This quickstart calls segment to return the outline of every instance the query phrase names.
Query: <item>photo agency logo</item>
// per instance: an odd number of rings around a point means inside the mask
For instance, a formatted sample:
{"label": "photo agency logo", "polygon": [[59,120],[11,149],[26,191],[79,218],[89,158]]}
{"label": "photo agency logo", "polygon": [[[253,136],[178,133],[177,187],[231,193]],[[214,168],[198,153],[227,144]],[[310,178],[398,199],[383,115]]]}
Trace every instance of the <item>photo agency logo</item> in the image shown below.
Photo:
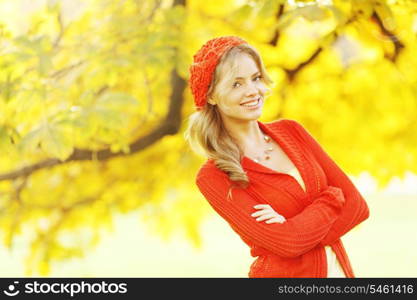
{"label": "photo agency logo", "polygon": [[20,292],[17,288],[16,286],[19,284],[19,281],[14,281],[13,284],[8,285],[8,288],[3,291],[7,296],[15,296],[19,294]]}
{"label": "photo agency logo", "polygon": [[3,291],[5,295],[13,297],[19,294],[66,294],[73,297],[77,294],[127,294],[127,283],[109,283],[105,281],[97,282],[92,282],[92,283],[83,281],[79,282],[40,282],[37,280],[33,280],[35,281],[22,283],[20,290],[18,287],[19,281],[14,281],[13,284],[9,284],[5,290]]}

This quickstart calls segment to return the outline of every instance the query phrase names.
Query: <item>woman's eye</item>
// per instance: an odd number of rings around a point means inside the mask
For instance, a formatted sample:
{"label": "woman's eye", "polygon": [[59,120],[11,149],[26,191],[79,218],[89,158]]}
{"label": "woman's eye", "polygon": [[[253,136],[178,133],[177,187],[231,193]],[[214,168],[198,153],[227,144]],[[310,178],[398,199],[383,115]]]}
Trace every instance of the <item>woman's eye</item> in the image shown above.
{"label": "woman's eye", "polygon": [[[241,84],[242,83],[236,82],[233,84],[233,88],[239,87]],[[257,75],[254,79],[255,81],[259,81],[258,80],[262,79],[262,76],[260,75],[258,77]]]}

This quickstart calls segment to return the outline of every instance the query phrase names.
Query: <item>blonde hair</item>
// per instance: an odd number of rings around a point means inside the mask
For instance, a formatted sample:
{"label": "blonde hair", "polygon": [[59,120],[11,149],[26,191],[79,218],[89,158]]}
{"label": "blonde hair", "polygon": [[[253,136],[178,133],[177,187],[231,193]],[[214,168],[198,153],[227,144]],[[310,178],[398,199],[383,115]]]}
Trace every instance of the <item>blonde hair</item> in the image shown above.
{"label": "blonde hair", "polygon": [[[243,152],[240,148],[238,144],[228,132],[224,126],[218,107],[207,102],[202,110],[193,113],[189,118],[189,123],[184,135],[191,147],[194,151],[213,160],[217,168],[226,173],[231,181],[234,182],[234,186],[247,187],[249,183],[248,177],[240,163]],[[266,85],[271,86],[273,82],[267,73],[261,58],[256,49],[247,44],[242,44],[232,48],[222,56],[214,72],[214,76],[207,94],[209,98],[215,94],[219,97],[222,97],[222,92],[225,93],[227,88],[217,86],[222,79],[226,82],[235,75],[239,54],[247,54],[254,60],[261,74],[261,79]]]}

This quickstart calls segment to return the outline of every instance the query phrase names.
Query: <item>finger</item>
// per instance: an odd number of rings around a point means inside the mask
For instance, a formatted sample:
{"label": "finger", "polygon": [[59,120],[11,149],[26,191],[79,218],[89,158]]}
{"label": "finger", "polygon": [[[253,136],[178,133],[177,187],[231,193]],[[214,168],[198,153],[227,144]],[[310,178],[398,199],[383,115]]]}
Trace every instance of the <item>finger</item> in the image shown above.
{"label": "finger", "polygon": [[251,216],[255,217],[263,215],[267,213],[271,213],[275,212],[271,209],[264,209],[260,210],[251,214]]}
{"label": "finger", "polygon": [[272,219],[280,221],[284,221],[286,220],[285,217],[284,217],[281,215],[277,213],[274,213],[274,216],[271,218],[269,219]]}
{"label": "finger", "polygon": [[279,215],[275,218],[278,218],[276,219],[282,222],[285,222],[286,220],[286,218],[284,216],[280,215]]}
{"label": "finger", "polygon": [[269,224],[276,223],[284,223],[286,221],[285,218],[284,218],[274,217],[276,218],[272,218],[264,222]]}
{"label": "finger", "polygon": [[268,208],[271,206],[267,204],[257,204],[259,205],[255,205],[254,208],[257,209]]}
{"label": "finger", "polygon": [[256,220],[258,221],[262,221],[268,219],[270,219],[276,217],[276,214],[274,213],[269,213],[264,215],[263,215],[257,218]]}

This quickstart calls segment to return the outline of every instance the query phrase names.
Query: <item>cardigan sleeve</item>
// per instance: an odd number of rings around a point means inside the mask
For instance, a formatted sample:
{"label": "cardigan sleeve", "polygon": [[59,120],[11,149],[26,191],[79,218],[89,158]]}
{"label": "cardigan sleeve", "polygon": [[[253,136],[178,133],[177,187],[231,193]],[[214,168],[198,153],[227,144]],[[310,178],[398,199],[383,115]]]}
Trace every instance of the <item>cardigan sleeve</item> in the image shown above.
{"label": "cardigan sleeve", "polygon": [[288,120],[295,130],[300,134],[306,145],[312,152],[326,175],[329,186],[339,187],[342,191],[345,199],[345,204],[340,215],[334,223],[325,237],[321,242],[322,245],[329,245],[338,239],[358,224],[369,218],[369,209],[364,199],[347,175],[337,165],[322,148],[319,144],[306,129],[295,120]]}
{"label": "cardigan sleeve", "polygon": [[228,222],[231,227],[246,243],[251,242],[250,246],[254,245],[262,247],[282,257],[297,257],[308,251],[318,245],[321,240],[326,236],[332,224],[338,218],[344,203],[344,198],[340,189],[333,187],[329,187],[321,192],[313,203],[306,207],[302,212],[291,218],[289,218],[283,223],[267,223],[258,221],[250,215],[257,211],[254,206],[261,203],[242,188],[236,188],[232,189],[232,199],[228,198],[229,189],[231,182],[227,175],[220,171],[215,171],[205,172],[201,175],[201,170],[197,176],[196,183],[201,192],[215,211],[224,219]]}

